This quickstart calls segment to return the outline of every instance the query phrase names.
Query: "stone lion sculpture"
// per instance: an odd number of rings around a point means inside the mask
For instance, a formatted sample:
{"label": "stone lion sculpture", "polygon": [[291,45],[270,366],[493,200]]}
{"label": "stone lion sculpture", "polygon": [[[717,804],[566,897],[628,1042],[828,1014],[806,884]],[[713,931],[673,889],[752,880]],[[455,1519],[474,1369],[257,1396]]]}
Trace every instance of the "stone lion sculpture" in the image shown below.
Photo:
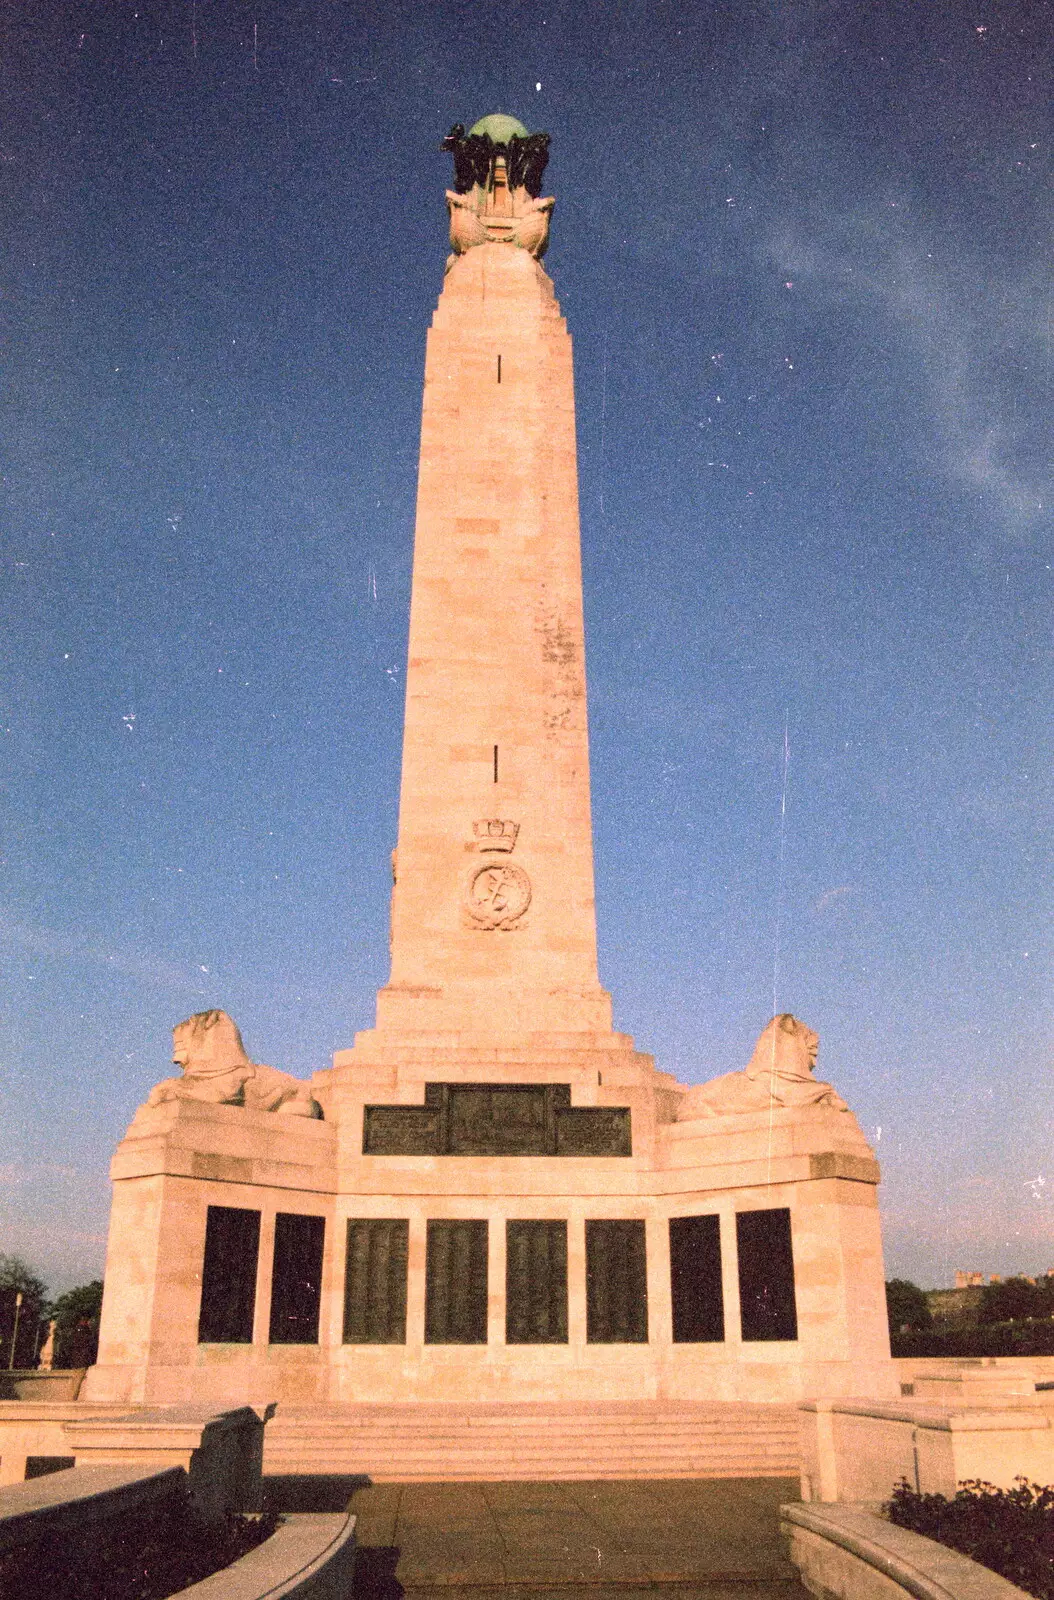
{"label": "stone lion sculpture", "polygon": [[182,1069],[181,1076],[168,1077],[153,1088],[145,1104],[153,1107],[176,1099],[194,1099],[216,1104],[227,1104],[309,1118],[321,1118],[321,1109],[311,1096],[309,1084],[270,1066],[252,1062],[246,1053],[238,1027],[227,1013],[219,1009],[196,1013],[173,1029],[173,1062]]}
{"label": "stone lion sculpture", "polygon": [[759,1037],[751,1060],[743,1071],[731,1073],[689,1089],[678,1106],[677,1121],[683,1121],[735,1112],[818,1105],[842,1112],[849,1109],[830,1084],[815,1079],[814,1072],[819,1043],[818,1035],[790,1013],[775,1015]]}

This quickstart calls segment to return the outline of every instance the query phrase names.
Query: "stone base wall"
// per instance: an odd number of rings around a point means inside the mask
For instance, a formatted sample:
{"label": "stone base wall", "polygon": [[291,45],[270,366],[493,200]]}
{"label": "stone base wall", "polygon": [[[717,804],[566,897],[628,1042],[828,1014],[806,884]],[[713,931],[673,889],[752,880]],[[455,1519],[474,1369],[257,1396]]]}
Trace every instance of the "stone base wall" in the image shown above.
{"label": "stone base wall", "polygon": [[[790,1400],[851,1395],[898,1396],[899,1383],[889,1355],[874,1164],[852,1116],[817,1107],[673,1123],[677,1086],[614,1035],[609,1050],[523,1046],[492,1081],[566,1084],[571,1106],[625,1108],[632,1127],[632,1153],[595,1156],[363,1155],[364,1107],[373,1102],[424,1106],[427,1081],[455,1079],[452,1047],[391,1063],[374,1046],[362,1073],[351,1052],[317,1086],[329,1120],[318,1122],[184,1100],[140,1111],[118,1151],[99,1358],[80,1391],[84,1400],[146,1404],[520,1399],[637,1399]],[[745,1336],[739,1254],[744,1213],[785,1213],[793,1253],[793,1336]],[[562,1243],[558,1287],[563,1322],[552,1343],[509,1342],[507,1242],[525,1221]],[[345,1342],[349,1225],[381,1225],[384,1249],[405,1250],[394,1268],[400,1325],[377,1342]],[[716,1247],[709,1290],[723,1302],[723,1336],[676,1336],[670,1222],[706,1217]],[[476,1240],[474,1331],[436,1336],[428,1320],[430,1247],[436,1228],[458,1235]],[[228,1262],[226,1273],[245,1277],[239,1327],[217,1334],[202,1317],[207,1230],[216,1209],[244,1230],[251,1259]],[[636,1304],[606,1309],[611,1328],[589,1328],[608,1290],[591,1291],[587,1239],[598,1224],[636,1242]],[[317,1271],[282,1255],[282,1237],[317,1241]],[[461,1081],[486,1081],[487,1061],[479,1053],[460,1064]],[[298,1294],[308,1307],[300,1333]]]}

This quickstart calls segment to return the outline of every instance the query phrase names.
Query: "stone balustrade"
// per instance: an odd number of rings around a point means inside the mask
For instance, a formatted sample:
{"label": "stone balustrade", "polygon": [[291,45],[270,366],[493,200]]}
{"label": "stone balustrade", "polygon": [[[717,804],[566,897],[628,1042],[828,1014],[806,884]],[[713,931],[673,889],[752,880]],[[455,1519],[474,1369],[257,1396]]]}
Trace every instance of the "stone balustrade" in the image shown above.
{"label": "stone balustrade", "polygon": [[781,1527],[792,1563],[798,1568],[803,1585],[820,1600],[926,1600],[1031,1600],[1022,1589],[964,1556],[914,1532],[890,1524],[870,1505],[846,1504],[818,1506],[793,1504],[780,1507]]}

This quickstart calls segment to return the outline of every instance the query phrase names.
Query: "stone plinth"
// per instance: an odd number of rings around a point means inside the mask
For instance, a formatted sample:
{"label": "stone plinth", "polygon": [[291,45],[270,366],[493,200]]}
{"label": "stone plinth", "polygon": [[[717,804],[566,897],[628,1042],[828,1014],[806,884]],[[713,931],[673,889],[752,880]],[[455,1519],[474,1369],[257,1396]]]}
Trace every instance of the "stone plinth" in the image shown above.
{"label": "stone plinth", "polygon": [[254,1320],[265,1341],[248,1347],[198,1342],[205,1230],[208,1206],[241,1208],[261,1213],[260,1254],[265,1261],[273,1245],[277,1212],[331,1216],[336,1187],[334,1124],[181,1099],[156,1107],[141,1107],[112,1163],[113,1194],[98,1361],[82,1384],[81,1399],[160,1404],[192,1402],[221,1406],[236,1395],[238,1404],[326,1393],[317,1351],[266,1342],[270,1313],[270,1275],[259,1276]]}

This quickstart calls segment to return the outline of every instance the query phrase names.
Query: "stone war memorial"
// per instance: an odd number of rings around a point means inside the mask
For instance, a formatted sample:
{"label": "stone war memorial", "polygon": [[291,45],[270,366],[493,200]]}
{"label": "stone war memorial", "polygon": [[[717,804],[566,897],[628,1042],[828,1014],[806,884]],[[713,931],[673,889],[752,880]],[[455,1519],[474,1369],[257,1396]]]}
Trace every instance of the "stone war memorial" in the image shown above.
{"label": "stone war memorial", "polygon": [[888,1345],[875,1158],[846,1102],[815,1074],[818,1036],[791,1014],[758,1018],[758,1039],[743,1039],[743,1070],[687,1088],[613,1029],[611,999],[598,982],[571,341],[542,261],[554,202],[541,193],[549,140],[506,116],[448,134],[455,186],[447,194],[451,250],[426,353],[397,847],[392,858],[391,975],[377,997],[376,1022],[306,1083],[249,1058],[234,1020],[219,1009],[196,1014],[174,1028],[175,1068],[137,1111],[117,1151],[99,1355],[81,1390],[82,1401],[146,1405],[276,1403],[282,1408],[516,1404],[588,1407],[782,1402],[899,1394]]}

